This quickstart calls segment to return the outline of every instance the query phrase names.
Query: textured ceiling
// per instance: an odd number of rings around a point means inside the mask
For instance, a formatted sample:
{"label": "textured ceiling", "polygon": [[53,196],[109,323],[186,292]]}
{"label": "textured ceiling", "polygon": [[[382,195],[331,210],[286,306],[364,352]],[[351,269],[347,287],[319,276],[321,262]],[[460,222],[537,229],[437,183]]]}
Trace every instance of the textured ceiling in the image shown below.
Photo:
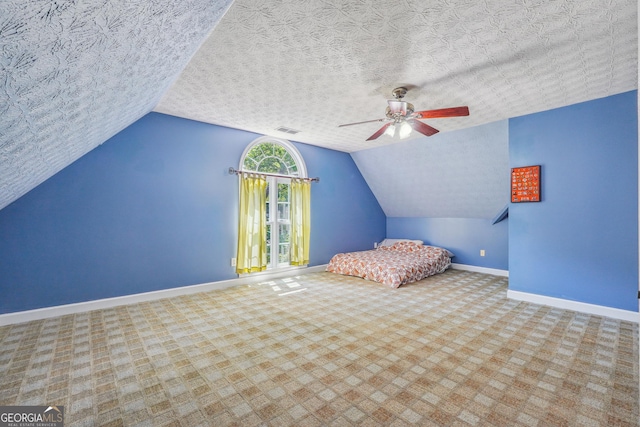
{"label": "textured ceiling", "polygon": [[0,208],[4,207],[141,117],[152,110],[224,13],[231,1],[189,0],[184,1],[162,0],[119,1],[97,0],[60,1],[56,0],[1,0],[0,5]]}
{"label": "textured ceiling", "polygon": [[[402,84],[411,88],[405,99],[420,110],[469,105],[471,116],[426,121],[443,132],[455,130],[637,89],[637,0],[392,0],[386,1],[364,0],[235,0],[187,0],[183,1],[163,0],[0,0],[0,208],[5,206],[151,110],[349,152],[397,142],[384,135],[374,142],[364,141],[382,125],[375,123],[339,128],[339,124],[381,118],[393,88]],[[301,131],[296,136],[276,131],[280,125]]]}
{"label": "textured ceiling", "polygon": [[[405,99],[420,110],[469,105],[470,117],[425,121],[442,131],[468,127],[620,93],[637,88],[637,0],[574,0],[554,1],[532,0],[351,0],[347,1],[237,0],[156,108],[155,111],[351,152],[395,141],[385,135],[374,142],[364,141],[381,126],[381,122],[338,128],[339,124],[382,118],[393,88],[403,84],[411,88]],[[301,132],[292,136],[275,130],[281,125]]]}

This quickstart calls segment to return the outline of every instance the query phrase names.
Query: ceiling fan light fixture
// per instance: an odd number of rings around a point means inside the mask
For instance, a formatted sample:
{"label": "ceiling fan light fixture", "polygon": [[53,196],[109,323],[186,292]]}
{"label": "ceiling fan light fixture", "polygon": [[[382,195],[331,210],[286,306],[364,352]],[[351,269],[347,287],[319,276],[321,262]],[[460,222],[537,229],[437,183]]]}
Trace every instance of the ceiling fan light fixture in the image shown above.
{"label": "ceiling fan light fixture", "polygon": [[412,131],[412,127],[408,122],[404,121],[400,124],[399,131],[399,135],[400,139],[405,139],[409,137]]}
{"label": "ceiling fan light fixture", "polygon": [[396,126],[394,124],[390,124],[392,125],[388,126],[384,133],[386,135],[391,136],[389,137],[394,137],[395,135]]}

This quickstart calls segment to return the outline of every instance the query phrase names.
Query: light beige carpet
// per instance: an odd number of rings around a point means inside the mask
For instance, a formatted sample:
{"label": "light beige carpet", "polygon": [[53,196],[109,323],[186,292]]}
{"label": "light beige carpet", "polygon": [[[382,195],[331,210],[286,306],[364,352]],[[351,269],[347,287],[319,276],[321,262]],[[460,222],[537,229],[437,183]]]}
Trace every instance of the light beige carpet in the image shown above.
{"label": "light beige carpet", "polygon": [[446,273],[394,289],[360,279],[319,272],[294,278],[14,325],[0,328],[0,405],[64,405],[66,426],[392,426],[638,426],[638,326],[631,323],[506,299],[507,278],[449,269]]}

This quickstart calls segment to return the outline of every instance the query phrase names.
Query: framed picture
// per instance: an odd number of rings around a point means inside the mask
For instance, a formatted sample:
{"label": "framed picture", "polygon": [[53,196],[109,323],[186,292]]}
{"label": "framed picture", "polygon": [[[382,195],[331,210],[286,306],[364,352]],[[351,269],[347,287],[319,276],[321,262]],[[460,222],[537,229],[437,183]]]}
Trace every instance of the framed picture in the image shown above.
{"label": "framed picture", "polygon": [[541,202],[541,165],[534,165],[536,166],[517,167],[511,169],[511,203],[530,202]]}

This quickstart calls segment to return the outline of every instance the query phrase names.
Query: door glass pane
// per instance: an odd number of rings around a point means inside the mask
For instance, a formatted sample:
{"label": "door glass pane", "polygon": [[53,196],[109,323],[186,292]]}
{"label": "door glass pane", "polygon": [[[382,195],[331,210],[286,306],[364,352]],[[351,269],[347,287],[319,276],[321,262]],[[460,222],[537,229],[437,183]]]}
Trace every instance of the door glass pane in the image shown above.
{"label": "door glass pane", "polygon": [[280,224],[279,229],[280,227],[279,239],[279,243],[282,244],[288,244],[289,242],[289,237],[290,225],[288,224]]}
{"label": "door glass pane", "polygon": [[279,262],[282,264],[288,264],[290,260],[289,249],[289,244],[285,244],[287,245],[281,245],[279,249],[280,249],[279,256]]}
{"label": "door glass pane", "polygon": [[289,183],[278,183],[278,221],[286,220],[290,220],[289,211]]}
{"label": "door glass pane", "polygon": [[279,227],[280,232],[279,233],[279,238],[278,261],[280,263],[289,263],[290,258],[289,257],[289,250],[290,242],[289,244],[290,224],[280,224]]}
{"label": "door glass pane", "polygon": [[279,202],[278,205],[278,219],[281,220],[289,220],[289,203],[285,202]]}

